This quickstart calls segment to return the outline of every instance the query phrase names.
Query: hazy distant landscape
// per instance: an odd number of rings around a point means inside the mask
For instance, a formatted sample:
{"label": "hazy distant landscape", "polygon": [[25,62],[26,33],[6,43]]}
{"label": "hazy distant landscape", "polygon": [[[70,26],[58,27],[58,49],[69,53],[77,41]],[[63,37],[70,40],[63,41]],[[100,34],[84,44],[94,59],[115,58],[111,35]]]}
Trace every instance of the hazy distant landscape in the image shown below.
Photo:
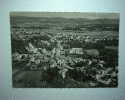
{"label": "hazy distant landscape", "polygon": [[[72,17],[66,13],[60,17],[53,14],[53,17],[50,17],[49,12],[43,16],[39,16],[35,15],[35,11],[31,17],[29,13],[21,14],[15,14],[10,14],[11,32],[12,61],[12,71],[13,87],[18,88],[80,88],[103,87],[118,87],[118,54],[119,32],[119,17],[115,17],[112,18],[113,14],[104,14],[104,15],[108,17],[99,17],[103,15],[103,14],[97,14],[95,19],[95,15],[91,16],[83,13],[83,16],[90,16],[90,18],[84,17],[77,17],[74,12]],[[78,16],[82,16],[81,12]],[[49,16],[44,16],[47,15]]]}

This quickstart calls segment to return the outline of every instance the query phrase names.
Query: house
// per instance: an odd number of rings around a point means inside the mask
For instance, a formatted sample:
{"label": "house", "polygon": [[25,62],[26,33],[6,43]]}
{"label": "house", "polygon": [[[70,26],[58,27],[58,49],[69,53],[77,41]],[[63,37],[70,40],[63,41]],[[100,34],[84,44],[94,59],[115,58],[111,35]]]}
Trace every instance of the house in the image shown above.
{"label": "house", "polygon": [[71,50],[70,48],[69,54],[71,54],[82,55],[83,53],[83,49],[81,48],[72,48]]}

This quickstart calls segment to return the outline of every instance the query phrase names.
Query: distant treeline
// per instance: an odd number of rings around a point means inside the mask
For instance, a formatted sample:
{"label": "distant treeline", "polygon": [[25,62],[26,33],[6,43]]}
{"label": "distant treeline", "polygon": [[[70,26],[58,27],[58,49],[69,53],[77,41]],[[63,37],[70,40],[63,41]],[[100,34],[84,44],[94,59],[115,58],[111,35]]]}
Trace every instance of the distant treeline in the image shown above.
{"label": "distant treeline", "polygon": [[[89,31],[98,30],[103,31],[107,30],[105,31],[117,31],[118,33],[119,29],[119,25],[117,24],[90,24],[86,25],[82,24],[84,25],[70,26],[64,26],[63,30],[71,30],[78,31],[76,30],[81,31],[85,29],[88,30]],[[82,29],[83,27],[84,29]]]}
{"label": "distant treeline", "polygon": [[[64,26],[63,25],[62,30],[67,30],[71,31],[69,30],[74,31],[84,31],[85,29],[89,31],[99,30],[102,31],[117,31],[118,33],[119,29],[119,25],[117,24],[91,24],[87,25],[80,25],[68,26]],[[12,28],[21,29],[21,28],[28,29],[49,29],[53,28],[48,25],[44,25],[40,26],[42,25],[36,26],[38,25],[34,26],[36,25],[32,26],[32,25],[27,26],[23,26],[13,25]]]}
{"label": "distant treeline", "polygon": [[29,29],[49,29],[51,27],[47,26],[12,26],[12,28],[13,28],[22,29],[20,28]]}

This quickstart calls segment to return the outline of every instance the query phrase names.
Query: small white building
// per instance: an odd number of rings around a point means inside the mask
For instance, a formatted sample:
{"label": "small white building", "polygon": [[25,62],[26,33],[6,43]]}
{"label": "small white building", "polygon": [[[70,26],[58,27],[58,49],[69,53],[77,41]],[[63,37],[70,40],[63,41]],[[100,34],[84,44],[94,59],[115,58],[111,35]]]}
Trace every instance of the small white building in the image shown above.
{"label": "small white building", "polygon": [[82,55],[83,53],[83,49],[81,48],[73,48],[68,52],[71,54],[78,54]]}

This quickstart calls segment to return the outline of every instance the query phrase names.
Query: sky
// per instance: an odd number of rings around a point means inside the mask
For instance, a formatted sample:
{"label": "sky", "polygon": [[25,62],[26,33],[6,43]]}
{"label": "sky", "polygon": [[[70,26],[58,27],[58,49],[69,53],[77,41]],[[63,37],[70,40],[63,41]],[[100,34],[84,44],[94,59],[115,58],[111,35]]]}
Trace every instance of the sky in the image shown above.
{"label": "sky", "polygon": [[10,15],[13,16],[20,16],[35,17],[57,17],[72,18],[83,18],[96,19],[100,18],[104,19],[105,18],[114,19],[118,19],[119,17],[119,13],[99,13],[95,12],[97,13],[93,12],[87,12],[89,13],[85,12],[10,12]]}

